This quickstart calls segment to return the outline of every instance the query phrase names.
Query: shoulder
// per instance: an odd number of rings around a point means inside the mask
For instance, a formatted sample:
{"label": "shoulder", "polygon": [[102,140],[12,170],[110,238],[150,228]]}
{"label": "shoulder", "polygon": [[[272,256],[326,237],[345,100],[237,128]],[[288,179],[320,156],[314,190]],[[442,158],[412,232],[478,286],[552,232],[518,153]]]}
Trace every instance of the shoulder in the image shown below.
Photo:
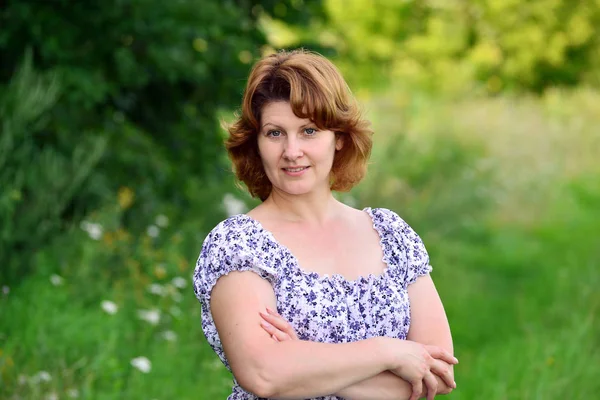
{"label": "shoulder", "polygon": [[239,214],[230,217],[216,225],[208,234],[204,240],[201,253],[200,258],[206,257],[211,253],[220,252],[218,253],[245,250],[250,250],[258,235],[257,234],[261,227],[255,224],[253,219],[244,214]]}
{"label": "shoulder", "polygon": [[234,258],[238,258],[243,254],[247,254],[249,246],[247,238],[253,234],[252,224],[252,220],[243,214],[239,214],[228,218],[222,221],[211,230],[204,239],[196,265],[195,272],[195,280],[200,279],[204,275],[217,274],[219,270],[223,268],[225,264],[230,264]]}
{"label": "shoulder", "polygon": [[397,213],[387,208],[368,208],[364,210],[371,214],[375,226],[383,230],[389,231],[395,234],[402,243],[408,246],[417,246],[424,247],[421,238],[411,226]]}
{"label": "shoulder", "polygon": [[206,240],[231,240],[231,237],[245,232],[249,232],[253,230],[254,226],[252,218],[244,214],[239,214],[230,217],[222,221],[213,228],[207,235]]}
{"label": "shoulder", "polygon": [[220,277],[234,271],[254,271],[264,278],[272,279],[275,275],[275,268],[269,263],[264,263],[265,253],[272,252],[272,246],[266,243],[262,228],[256,221],[244,214],[240,214],[231,217],[221,222],[210,231],[203,243],[201,251],[195,266],[194,277],[194,283],[198,297],[209,297],[212,288]]}
{"label": "shoulder", "polygon": [[420,276],[429,274],[432,269],[426,248],[421,238],[406,221],[393,211],[385,208],[370,209],[376,227],[380,223],[380,229],[385,231],[394,236],[398,244],[403,251],[406,262],[404,266],[404,284],[409,285],[415,282]]}
{"label": "shoulder", "polygon": [[371,208],[369,207],[364,210],[370,214],[373,220],[374,224],[378,225],[384,228],[399,228],[404,225],[408,225],[397,213],[389,209],[385,208]]}

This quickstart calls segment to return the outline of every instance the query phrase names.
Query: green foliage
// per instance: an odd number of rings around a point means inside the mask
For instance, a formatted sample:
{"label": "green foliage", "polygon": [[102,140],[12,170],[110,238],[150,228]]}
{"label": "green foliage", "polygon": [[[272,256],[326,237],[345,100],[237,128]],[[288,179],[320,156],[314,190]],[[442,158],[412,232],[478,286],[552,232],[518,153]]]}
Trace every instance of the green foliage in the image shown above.
{"label": "green foliage", "polygon": [[10,281],[30,269],[31,255],[61,229],[63,214],[89,178],[104,149],[105,139],[90,135],[72,147],[70,154],[59,153],[51,147],[36,148],[35,137],[47,127],[49,110],[54,106],[59,91],[55,78],[42,76],[33,70],[30,57],[26,57],[25,61],[9,84],[1,91],[0,104],[0,188],[0,257],[3,261],[1,281]]}
{"label": "green foliage", "polygon": [[[450,320],[459,364],[455,371],[458,388],[449,399],[585,399],[597,396],[600,318],[598,229],[600,192],[599,135],[600,100],[596,90],[546,90],[554,85],[598,84],[598,2],[477,0],[470,2],[326,1],[324,13],[318,0],[226,0],[46,2],[8,0],[0,4],[0,260],[0,398],[165,399],[216,399],[230,394],[231,378],[202,337],[198,303],[192,293],[189,277],[206,231],[225,216],[223,196],[232,191],[233,179],[226,166],[216,119],[237,106],[250,63],[261,52],[295,43],[340,56],[337,62],[353,83],[388,84],[386,96],[368,102],[377,135],[368,177],[357,189],[340,197],[358,206],[389,207],[397,211],[424,237],[434,268],[433,275]],[[455,101],[405,90],[418,88],[463,93],[478,85],[482,83],[489,92],[544,90],[543,96],[505,95]],[[153,367],[147,374],[132,366],[133,358],[147,356]],[[115,315],[108,311],[105,300],[118,306]]]}
{"label": "green foliage", "polygon": [[231,110],[239,104],[242,90],[251,62],[265,49],[266,39],[257,26],[262,15],[272,14],[288,23],[302,23],[321,7],[313,0],[268,1],[198,0],[167,1],[151,0],[122,0],[75,2],[64,0],[45,2],[31,0],[1,2],[0,7],[0,86],[25,78],[13,77],[24,56],[23,49],[29,49],[33,66],[43,74],[50,76],[61,89],[57,94],[52,85],[29,96],[13,94],[12,107],[33,115],[9,116],[12,133],[3,135],[4,150],[11,151],[13,135],[24,135],[25,125],[43,114],[43,125],[28,133],[26,156],[35,161],[37,174],[29,171],[27,185],[46,192],[45,203],[27,204],[27,214],[13,209],[25,184],[11,181],[22,179],[25,156],[4,175],[15,189],[7,192],[5,213],[12,223],[2,226],[6,235],[12,235],[15,223],[27,232],[33,222],[50,215],[36,230],[41,236],[31,235],[32,247],[20,248],[25,233],[15,232],[7,251],[13,252],[37,247],[64,221],[74,220],[112,200],[118,190],[132,192],[135,198],[122,217],[132,229],[143,230],[149,215],[155,215],[166,207],[183,215],[194,204],[202,203],[215,185],[219,186],[230,174],[222,148],[222,136],[217,115],[224,109]]}
{"label": "green foliage", "polygon": [[[424,237],[434,269],[432,274],[449,318],[457,356],[462,361],[455,370],[459,389],[448,398],[525,399],[593,398],[600,386],[592,377],[599,371],[591,366],[599,355],[600,297],[596,288],[600,283],[597,262],[600,256],[598,243],[600,210],[600,164],[597,159],[600,141],[599,93],[581,89],[573,92],[551,91],[540,98],[529,96],[476,99],[449,102],[438,97],[413,96],[407,103],[393,90],[384,98],[368,102],[375,127],[375,145],[368,178],[353,194],[360,205],[393,207]],[[403,104],[401,113],[395,111],[399,103]]]}
{"label": "green foliage", "polygon": [[480,82],[488,92],[495,93],[504,90],[531,91],[538,92],[553,86],[572,86],[582,83],[600,85],[600,36],[597,31],[600,24],[600,4],[596,1],[575,2],[567,0],[516,1],[496,0],[456,1],[405,1],[385,0],[376,2],[327,0],[326,7],[330,22],[325,28],[339,52],[345,68],[353,80],[372,83],[378,82],[383,71],[390,79],[436,91],[465,92],[473,89],[473,82]]}
{"label": "green foliage", "polygon": [[[146,233],[138,235],[128,230],[123,223],[124,203],[121,198],[96,211],[82,222],[81,227],[73,226],[58,237],[53,243],[37,253],[33,261],[39,267],[21,284],[12,286],[9,293],[0,294],[0,311],[3,316],[0,326],[0,398],[45,398],[53,393],[62,398],[75,391],[83,399],[110,398],[144,399],[149,398],[224,398],[231,387],[231,381],[221,369],[201,332],[200,308],[191,288],[190,272],[199,253],[202,241],[215,220],[225,218],[224,209],[177,225],[164,214],[151,221]],[[146,357],[152,366],[149,375],[133,366],[132,361],[139,357]],[[49,374],[51,380],[43,380],[44,374]]]}
{"label": "green foliage", "polygon": [[[356,206],[392,207],[420,233],[428,248],[434,270],[432,274],[450,320],[459,365],[455,369],[458,388],[448,399],[590,399],[598,394],[600,310],[598,262],[600,167],[597,160],[599,112],[598,93],[583,91],[573,93],[555,92],[540,98],[501,98],[447,103],[435,98],[415,97],[400,117],[395,110],[394,92],[387,98],[374,100],[375,149],[368,179],[345,198],[355,198]],[[102,235],[94,238],[75,226],[37,254],[35,273],[0,297],[0,398],[67,398],[76,390],[81,399],[224,399],[231,391],[232,379],[204,339],[200,327],[200,307],[193,295],[189,278],[204,235],[223,214],[212,209],[184,223],[144,222],[159,225],[151,235],[131,233],[123,223],[125,195],[90,214],[83,223],[102,226]],[[140,356],[147,357],[153,367],[145,374],[130,363]],[[114,315],[103,310],[102,301],[112,301],[118,307]],[[216,188],[205,197],[218,199],[224,188]],[[547,164],[562,166],[546,173]],[[44,382],[42,371],[47,372],[52,379]],[[534,181],[547,181],[545,185],[533,186]],[[158,319],[147,318],[149,309]]]}
{"label": "green foliage", "polygon": [[[126,156],[124,161],[118,154],[119,146],[136,145],[135,140],[126,141],[133,134],[122,126],[128,123],[149,136],[158,145],[156,150],[198,173],[211,168],[219,141],[218,130],[213,115],[218,108],[234,104],[239,98],[240,81],[246,76],[249,62],[264,42],[251,19],[232,2],[202,1],[167,2],[138,0],[134,1],[92,2],[75,5],[67,1],[49,3],[29,2],[10,2],[2,12],[3,28],[0,42],[3,52],[2,68],[5,78],[20,58],[22,49],[28,47],[33,49],[36,67],[57,72],[64,91],[53,113],[52,123],[55,131],[44,142],[65,146],[79,136],[83,126],[102,129],[111,140],[111,149],[115,149],[110,161],[116,168],[131,167]],[[155,172],[152,167],[138,167],[143,172]]]}

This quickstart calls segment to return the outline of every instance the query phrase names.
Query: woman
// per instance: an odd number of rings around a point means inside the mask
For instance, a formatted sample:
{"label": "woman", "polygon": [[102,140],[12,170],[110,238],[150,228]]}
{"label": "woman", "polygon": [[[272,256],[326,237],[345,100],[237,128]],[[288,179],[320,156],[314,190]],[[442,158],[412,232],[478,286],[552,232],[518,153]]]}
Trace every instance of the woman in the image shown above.
{"label": "woman", "polygon": [[426,251],[418,235],[395,213],[386,209],[353,209],[336,200],[331,190],[347,191],[364,177],[372,141],[368,122],[362,119],[349,89],[336,68],[327,59],[307,51],[291,51],[265,57],[253,67],[244,95],[241,115],[230,128],[227,148],[237,176],[262,203],[247,214],[234,215],[216,226],[205,239],[194,275],[194,289],[202,307],[202,326],[209,343],[234,376],[232,400],[266,398],[289,399],[414,399],[448,393],[455,387],[452,368],[457,361],[452,355],[452,340],[443,307],[429,273],[431,269]]}

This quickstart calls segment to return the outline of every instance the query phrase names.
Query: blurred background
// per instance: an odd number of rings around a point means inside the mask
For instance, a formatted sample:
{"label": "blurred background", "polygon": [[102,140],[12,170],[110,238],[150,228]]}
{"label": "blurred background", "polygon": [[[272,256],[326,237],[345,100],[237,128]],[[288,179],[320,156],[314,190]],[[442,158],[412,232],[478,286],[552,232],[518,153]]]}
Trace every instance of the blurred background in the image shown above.
{"label": "blurred background", "polygon": [[356,207],[387,207],[396,211],[421,234],[430,253],[436,281],[450,321],[460,365],[455,369],[458,388],[448,399],[593,399],[600,394],[600,113],[600,0],[521,0],[171,0],[1,0],[0,15],[0,399],[226,399],[232,379],[205,341],[200,324],[200,307],[193,294],[190,278],[205,235],[220,220],[258,204],[237,187],[222,145],[225,134],[219,122],[233,119],[251,64],[262,55],[284,48],[304,47],[324,54],[339,66],[375,127],[375,145],[368,176],[352,193],[339,194],[340,199]]}

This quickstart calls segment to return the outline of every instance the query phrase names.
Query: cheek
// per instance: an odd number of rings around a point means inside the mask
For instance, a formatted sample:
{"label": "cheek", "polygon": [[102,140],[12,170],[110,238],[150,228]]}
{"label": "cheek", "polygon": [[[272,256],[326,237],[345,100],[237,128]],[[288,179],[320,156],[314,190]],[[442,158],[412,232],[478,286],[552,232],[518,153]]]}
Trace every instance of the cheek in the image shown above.
{"label": "cheek", "polygon": [[278,149],[271,143],[266,142],[259,140],[258,143],[258,153],[262,163],[265,168],[270,167],[277,164],[278,160]]}

